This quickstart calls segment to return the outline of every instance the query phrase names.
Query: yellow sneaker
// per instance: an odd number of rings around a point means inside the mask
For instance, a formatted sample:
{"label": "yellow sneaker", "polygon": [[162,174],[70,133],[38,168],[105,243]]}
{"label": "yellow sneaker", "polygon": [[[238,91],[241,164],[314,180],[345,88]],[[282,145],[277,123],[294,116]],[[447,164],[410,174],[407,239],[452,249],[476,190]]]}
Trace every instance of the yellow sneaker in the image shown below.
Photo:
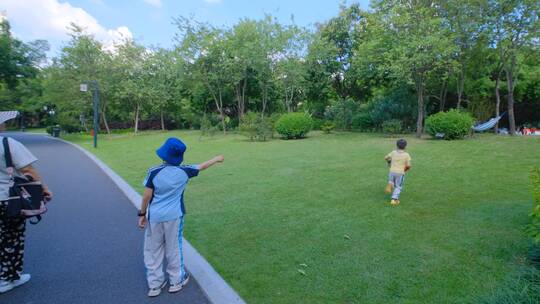
{"label": "yellow sneaker", "polygon": [[390,203],[391,203],[392,206],[396,206],[400,204],[400,201],[396,199],[392,199]]}
{"label": "yellow sneaker", "polygon": [[387,194],[391,194],[393,189],[392,184],[388,183],[386,187],[385,188],[385,193]]}

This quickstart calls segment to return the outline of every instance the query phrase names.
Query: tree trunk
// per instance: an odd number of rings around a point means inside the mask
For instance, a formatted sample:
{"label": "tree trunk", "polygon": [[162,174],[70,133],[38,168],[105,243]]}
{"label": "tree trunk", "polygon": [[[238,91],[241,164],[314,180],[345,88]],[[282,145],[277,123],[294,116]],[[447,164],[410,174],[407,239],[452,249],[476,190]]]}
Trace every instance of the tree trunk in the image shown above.
{"label": "tree trunk", "polygon": [[421,138],[423,131],[424,110],[424,106],[423,93],[421,89],[419,92],[418,90],[418,112],[417,125],[416,136],[417,138]]}
{"label": "tree trunk", "polygon": [[263,88],[262,105],[261,117],[264,118],[265,113],[266,109],[267,103],[268,90],[266,86]]}
{"label": "tree trunk", "polygon": [[164,115],[163,111],[162,110],[160,113],[161,125],[162,132],[163,131],[165,131]]}
{"label": "tree trunk", "polygon": [[[84,120],[82,122],[83,127],[85,131],[86,132],[88,132],[89,131],[86,123],[86,118],[84,118]],[[81,115],[83,115],[82,113]]]}
{"label": "tree trunk", "polygon": [[214,100],[216,105],[216,107],[220,115],[224,135],[226,135],[226,127],[223,110],[223,106],[221,88],[218,88],[219,100],[217,97],[215,93],[212,89],[208,80],[208,76],[206,73],[205,81],[206,85]]}
{"label": "tree trunk", "polygon": [[464,76],[463,67],[460,71],[458,78],[457,91],[458,98],[457,107],[458,109],[461,108],[462,99],[462,95],[464,90]]}
{"label": "tree trunk", "polygon": [[219,94],[219,103],[218,112],[219,110],[222,126],[224,136],[225,135],[227,134],[226,127],[225,119],[224,116],[223,109],[222,94],[220,89]]}
{"label": "tree trunk", "polygon": [[290,113],[290,109],[288,101],[288,92],[286,88],[285,90],[285,98],[284,102],[288,113],[289,111]]}
{"label": "tree trunk", "polygon": [[138,132],[139,122],[140,106],[138,102],[136,105],[135,115],[134,128],[134,133],[136,133]]}
{"label": "tree trunk", "polygon": [[508,95],[508,107],[507,112],[508,110],[509,126],[509,131],[511,136],[515,136],[516,132],[516,128],[514,112],[514,90],[515,86],[514,77],[514,71],[516,64],[516,59],[514,54],[511,59],[510,66],[505,67],[507,79]]}
{"label": "tree trunk", "polygon": [[[495,107],[496,112],[496,116],[497,118],[500,114],[500,93],[499,89],[500,83],[500,72],[496,79],[495,89],[496,103],[496,109]],[[498,129],[499,123],[498,121],[495,125],[495,134],[498,134]]]}
{"label": "tree trunk", "polygon": [[236,85],[237,104],[238,108],[238,116],[239,120],[241,120],[244,114],[245,110],[245,93],[247,81],[246,78]]}
{"label": "tree trunk", "polygon": [[107,134],[111,134],[106,115],[107,105],[105,97],[102,94],[101,103],[101,112],[102,120],[104,124]]}
{"label": "tree trunk", "polygon": [[423,132],[424,110],[424,82],[423,75],[419,74],[421,75],[415,75],[415,81],[417,92],[418,110],[417,125],[416,136],[417,138],[421,138]]}
{"label": "tree trunk", "polygon": [[290,95],[289,92],[286,88],[285,93],[285,103],[287,110],[288,113],[293,112],[292,106],[293,94],[292,90]]}
{"label": "tree trunk", "polygon": [[439,111],[442,112],[444,111],[446,99],[448,88],[448,79],[445,79],[443,82],[439,98],[440,102],[440,106]]}
{"label": "tree trunk", "polygon": [[102,115],[102,119],[106,129],[107,133],[108,134],[110,135],[111,134],[110,130],[106,116],[106,114],[104,110],[103,109],[101,113]]}
{"label": "tree trunk", "polygon": [[244,79],[242,91],[242,117],[243,117],[245,109],[245,94],[247,86],[247,76],[246,79]]}

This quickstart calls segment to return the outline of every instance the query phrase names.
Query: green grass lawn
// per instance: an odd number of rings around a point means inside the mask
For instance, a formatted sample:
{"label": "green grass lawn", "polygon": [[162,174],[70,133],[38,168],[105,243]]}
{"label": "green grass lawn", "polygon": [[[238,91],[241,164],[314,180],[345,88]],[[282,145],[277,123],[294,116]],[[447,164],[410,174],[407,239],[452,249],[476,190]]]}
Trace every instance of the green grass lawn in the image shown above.
{"label": "green grass lawn", "polygon": [[413,167],[406,179],[400,205],[392,208],[383,190],[388,170],[382,157],[394,148],[395,138],[353,133],[323,134],[314,132],[308,139],[289,141],[249,142],[235,135],[199,139],[199,132],[175,131],[166,133],[144,133],[137,136],[125,134],[102,138],[98,150],[92,150],[89,138],[70,138],[96,154],[140,192],[147,168],[160,163],[154,151],[167,137],[178,136],[188,144],[186,163],[199,163],[219,153],[225,154],[225,163],[210,169],[191,181],[186,192],[186,236],[248,303],[472,303],[497,291],[522,266],[528,243],[523,231],[532,203],[528,176],[532,167],[540,165],[540,138],[480,136],[462,141],[418,140],[407,136]]}

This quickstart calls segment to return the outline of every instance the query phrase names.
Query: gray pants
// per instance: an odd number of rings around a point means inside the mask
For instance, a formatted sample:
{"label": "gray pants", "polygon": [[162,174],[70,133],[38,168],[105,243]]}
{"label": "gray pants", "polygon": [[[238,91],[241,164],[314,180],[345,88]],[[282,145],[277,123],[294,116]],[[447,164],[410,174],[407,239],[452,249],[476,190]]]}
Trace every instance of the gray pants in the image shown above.
{"label": "gray pants", "polygon": [[145,233],[144,246],[144,261],[146,269],[147,280],[149,288],[159,288],[165,281],[165,277],[163,269],[165,256],[167,260],[166,271],[169,277],[169,284],[175,284],[180,283],[183,278],[187,275],[184,265],[182,249],[183,216],[177,220],[157,223],[148,223]]}
{"label": "gray pants", "polygon": [[404,181],[404,174],[394,173],[395,172],[390,172],[388,178],[388,183],[392,184],[394,188],[392,195],[392,199],[399,199],[399,196],[402,190]]}

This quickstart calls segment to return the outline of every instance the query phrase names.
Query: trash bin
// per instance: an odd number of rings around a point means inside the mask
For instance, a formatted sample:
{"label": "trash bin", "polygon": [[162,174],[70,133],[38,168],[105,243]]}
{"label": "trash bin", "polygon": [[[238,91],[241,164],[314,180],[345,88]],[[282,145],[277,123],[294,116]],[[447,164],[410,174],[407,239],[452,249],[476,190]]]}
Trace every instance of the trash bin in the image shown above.
{"label": "trash bin", "polygon": [[53,126],[52,132],[53,137],[59,137],[60,135],[61,128],[57,126],[55,126],[54,128]]}

